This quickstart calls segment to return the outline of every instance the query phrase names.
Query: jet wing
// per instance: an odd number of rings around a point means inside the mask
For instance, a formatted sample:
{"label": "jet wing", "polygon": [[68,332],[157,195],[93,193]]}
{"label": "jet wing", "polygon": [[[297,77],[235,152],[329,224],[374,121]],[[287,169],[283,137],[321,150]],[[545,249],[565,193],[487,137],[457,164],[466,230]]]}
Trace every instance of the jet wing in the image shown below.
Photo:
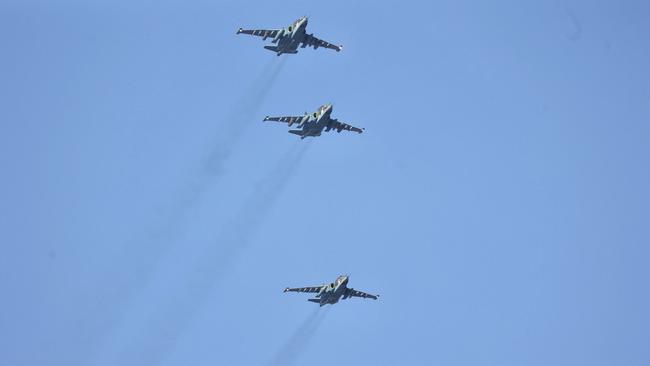
{"label": "jet wing", "polygon": [[349,291],[347,295],[350,297],[354,297],[369,298],[376,300],[378,299],[379,295],[373,295],[360,291],[349,288],[348,291]]}
{"label": "jet wing", "polygon": [[255,30],[248,30],[240,28],[237,32],[237,34],[241,34],[240,33],[263,37],[263,39],[265,39],[269,37],[274,38],[276,37],[281,30],[280,29],[268,30],[261,29]]}
{"label": "jet wing", "polygon": [[308,46],[316,48],[321,47],[332,49],[337,51],[337,52],[341,50],[342,46],[329,43],[318,38],[313,36],[312,34],[306,34],[303,39],[302,43],[302,47]]}
{"label": "jet wing", "polygon": [[292,116],[274,117],[266,116],[263,121],[272,121],[288,123],[289,127],[290,126],[296,123],[302,123],[303,121],[308,119],[308,116]]}
{"label": "jet wing", "polygon": [[323,286],[314,286],[312,287],[306,287],[292,288],[288,288],[288,287],[284,289],[284,292],[296,292],[315,293],[319,293]]}
{"label": "jet wing", "polygon": [[355,132],[360,133],[361,133],[365,130],[362,128],[358,128],[345,123],[339,122],[339,121],[335,119],[331,119],[327,127],[327,130],[334,129],[338,131],[336,132],[340,132],[343,130]]}

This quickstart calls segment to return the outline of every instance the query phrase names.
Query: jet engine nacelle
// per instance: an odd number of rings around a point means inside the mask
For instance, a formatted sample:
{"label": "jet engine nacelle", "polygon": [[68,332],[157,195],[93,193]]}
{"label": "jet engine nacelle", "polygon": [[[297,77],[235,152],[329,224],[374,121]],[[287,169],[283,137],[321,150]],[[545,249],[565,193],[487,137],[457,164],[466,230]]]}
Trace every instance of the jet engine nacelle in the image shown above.
{"label": "jet engine nacelle", "polygon": [[279,30],[275,38],[273,39],[272,43],[277,43],[281,36],[282,37],[284,33],[284,30]]}

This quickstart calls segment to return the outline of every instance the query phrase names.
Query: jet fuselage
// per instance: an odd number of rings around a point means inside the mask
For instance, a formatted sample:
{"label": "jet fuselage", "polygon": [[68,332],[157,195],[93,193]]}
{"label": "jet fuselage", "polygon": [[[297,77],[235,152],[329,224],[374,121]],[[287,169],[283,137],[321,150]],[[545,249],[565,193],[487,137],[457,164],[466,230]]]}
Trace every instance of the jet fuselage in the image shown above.
{"label": "jet fuselage", "polygon": [[310,115],[308,120],[300,125],[298,130],[292,130],[289,132],[299,135],[303,138],[310,136],[320,136],[322,132],[328,125],[331,119],[331,114],[333,110],[332,104],[326,104],[318,108],[318,110]]}
{"label": "jet fuselage", "polygon": [[276,48],[266,47],[268,49],[273,50],[280,55],[283,53],[297,53],[297,49],[302,41],[306,34],[306,28],[308,21],[306,17],[302,17],[294,22],[293,24],[283,30],[282,34],[272,42],[277,44]]}
{"label": "jet fuselage", "polygon": [[341,298],[346,293],[348,280],[348,276],[339,276],[336,281],[328,285],[321,290],[321,292],[316,295],[316,299],[309,299],[309,301],[318,302],[322,306],[326,304],[336,304]]}

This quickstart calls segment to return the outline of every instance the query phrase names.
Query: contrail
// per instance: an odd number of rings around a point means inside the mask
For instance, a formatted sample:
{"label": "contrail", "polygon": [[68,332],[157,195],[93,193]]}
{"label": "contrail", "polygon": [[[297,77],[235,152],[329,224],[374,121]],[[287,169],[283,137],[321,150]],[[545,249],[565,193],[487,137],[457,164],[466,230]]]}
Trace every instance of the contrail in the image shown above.
{"label": "contrail", "polygon": [[[283,68],[286,58],[282,58],[268,63],[260,74],[248,89],[226,118],[226,122],[219,125],[219,132],[211,146],[211,150],[202,158],[201,166],[184,191],[180,193],[176,201],[169,210],[169,216],[165,219],[165,223],[160,226],[161,230],[154,234],[154,241],[171,243],[177,238],[185,223],[188,214],[195,206],[208,189],[212,187],[216,179],[224,173],[223,165],[230,157],[248,127],[259,121],[258,113],[276,80]],[[150,271],[153,269],[140,265],[140,272]],[[150,273],[139,273],[141,279]],[[162,252],[161,247],[157,245],[158,249]]]}
{"label": "contrail", "polygon": [[565,4],[564,9],[566,14],[569,18],[574,28],[573,32],[567,34],[567,38],[571,41],[576,42],[581,38],[582,32],[582,27],[581,23],[578,18],[572,10]]}
{"label": "contrail", "polygon": [[271,366],[279,365],[286,366],[293,365],[307,349],[311,340],[329,311],[330,307],[325,308],[322,311],[320,307],[315,309],[293,333],[291,336],[277,352],[269,364]]}
{"label": "contrail", "polygon": [[190,210],[195,207],[197,203],[209,188],[215,183],[215,179],[223,173],[223,164],[230,156],[248,127],[259,120],[257,115],[267,96],[285,64],[285,57],[279,60],[275,59],[266,65],[263,70],[234,107],[224,123],[219,126],[220,133],[213,144],[211,149],[202,159],[201,165],[195,176],[191,177],[189,183],[178,196],[167,211],[169,213],[149,240],[156,243],[157,254],[147,258],[147,263],[138,263],[136,277],[142,279],[141,283],[146,284],[146,280],[153,270],[157,261],[162,257],[166,250],[179,235],[184,225]]}
{"label": "contrail", "polygon": [[277,78],[280,74],[286,61],[286,57],[279,60],[275,59],[265,67],[258,77],[248,89],[226,118],[226,122],[219,125],[219,133],[211,145],[211,149],[202,159],[200,168],[189,189],[180,197],[172,211],[168,227],[174,227],[182,224],[188,211],[193,208],[206,191],[211,187],[215,179],[224,173],[223,165],[229,158],[243,136],[247,128],[260,121],[258,114]]}
{"label": "contrail", "polygon": [[242,99],[234,108],[234,112],[230,119],[224,125],[220,126],[220,134],[214,144],[214,148],[205,158],[204,165],[208,172],[214,175],[222,174],[224,161],[229,157],[233,149],[239,141],[245,130],[253,123],[259,122],[258,114],[271,89],[284,66],[287,58],[280,58],[279,60],[275,59],[271,63],[267,65],[262,73]]}
{"label": "contrail", "polygon": [[121,332],[120,342],[112,352],[115,358],[106,364],[115,364],[126,365],[135,363],[153,365],[162,363],[170,353],[188,325],[203,306],[217,284],[233,261],[247,246],[263,222],[275,202],[282,192],[310,146],[309,142],[297,141],[280,160],[267,177],[260,182],[256,191],[246,202],[239,213],[223,227],[216,244],[206,245],[194,260],[184,264],[179,270],[177,281],[171,284],[157,283],[148,298],[147,304],[156,303],[155,307],[139,307],[129,315],[129,326],[134,329]]}
{"label": "contrail", "polygon": [[230,247],[229,250],[237,250],[241,247],[239,243],[247,241],[256,231],[281,193],[310,146],[311,141],[296,141],[290,149],[281,159],[279,163],[267,177],[258,183],[256,191],[244,206],[241,213],[225,227],[225,230],[220,237],[220,244]]}
{"label": "contrail", "polygon": [[118,259],[125,271],[115,273],[107,281],[124,285],[124,289],[120,295],[123,304],[121,309],[111,314],[112,320],[111,326],[98,342],[98,350],[100,354],[110,352],[104,343],[115,336],[113,333],[119,333],[116,328],[123,327],[128,313],[136,311],[135,303],[151,282],[151,278],[161,260],[180,235],[188,215],[208,189],[223,172],[221,168],[224,162],[228,159],[243,136],[246,129],[259,120],[257,115],[285,64],[285,58],[273,60],[266,65],[239,101],[226,116],[226,121],[219,126],[219,134],[211,150],[203,156],[199,169],[176,197],[167,210],[168,214],[149,232],[143,241],[146,245],[138,244],[141,249],[150,248],[146,256],[134,256],[130,247],[125,247],[124,252],[120,254]]}

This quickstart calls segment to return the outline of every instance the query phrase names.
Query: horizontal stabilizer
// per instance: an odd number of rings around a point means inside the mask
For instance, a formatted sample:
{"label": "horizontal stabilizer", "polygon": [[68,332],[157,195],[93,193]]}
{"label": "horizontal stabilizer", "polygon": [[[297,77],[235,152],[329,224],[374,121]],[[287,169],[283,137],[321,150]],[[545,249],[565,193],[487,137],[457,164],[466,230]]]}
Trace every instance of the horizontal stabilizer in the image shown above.
{"label": "horizontal stabilizer", "polygon": [[281,54],[296,54],[297,52],[296,50],[292,51],[286,50],[284,50],[280,51],[278,46],[267,46],[269,45],[263,47],[266,49],[275,52],[279,55],[278,56]]}
{"label": "horizontal stabilizer", "polygon": [[303,136],[304,134],[303,130],[289,130],[288,132],[299,136]]}
{"label": "horizontal stabilizer", "polygon": [[320,299],[319,299],[313,298],[315,299],[308,299],[308,301],[316,303],[319,303],[320,305]]}

